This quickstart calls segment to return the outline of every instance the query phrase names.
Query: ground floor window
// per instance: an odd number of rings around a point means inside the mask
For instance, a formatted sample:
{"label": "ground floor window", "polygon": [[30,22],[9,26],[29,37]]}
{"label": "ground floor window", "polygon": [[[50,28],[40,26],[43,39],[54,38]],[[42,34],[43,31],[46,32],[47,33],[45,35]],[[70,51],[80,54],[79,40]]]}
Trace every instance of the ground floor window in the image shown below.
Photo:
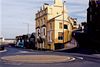
{"label": "ground floor window", "polygon": [[52,42],[52,31],[51,31],[49,32],[48,33],[48,42]]}
{"label": "ground floor window", "polygon": [[58,40],[63,40],[63,33],[62,32],[58,32]]}

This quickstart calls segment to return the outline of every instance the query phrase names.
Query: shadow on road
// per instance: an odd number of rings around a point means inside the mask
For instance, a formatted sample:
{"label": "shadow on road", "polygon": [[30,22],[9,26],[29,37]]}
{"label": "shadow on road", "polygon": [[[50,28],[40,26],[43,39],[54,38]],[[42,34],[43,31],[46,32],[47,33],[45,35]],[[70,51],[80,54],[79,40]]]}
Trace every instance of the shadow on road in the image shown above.
{"label": "shadow on road", "polygon": [[100,54],[100,52],[98,52],[95,50],[84,48],[79,48],[78,47],[74,48],[65,50],[63,50],[57,52],[62,52],[73,53],[77,53],[90,55],[93,54]]}

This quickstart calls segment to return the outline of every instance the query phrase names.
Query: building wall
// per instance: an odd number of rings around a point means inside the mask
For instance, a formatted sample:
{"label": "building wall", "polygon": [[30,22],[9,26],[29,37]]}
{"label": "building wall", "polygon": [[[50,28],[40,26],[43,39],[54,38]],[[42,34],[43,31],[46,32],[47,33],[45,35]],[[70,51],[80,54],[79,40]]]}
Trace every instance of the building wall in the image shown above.
{"label": "building wall", "polygon": [[[52,5],[44,4],[42,8],[39,9],[41,10],[36,13],[36,28],[37,38],[37,48],[47,49],[54,50],[55,50],[55,44],[63,44],[65,48],[67,45],[62,43],[66,43],[71,40],[72,27],[74,26],[73,24],[73,20],[68,16],[68,12],[66,8],[64,7],[63,9],[63,5],[62,0],[54,0],[54,5]],[[64,29],[63,23],[64,25],[68,25],[64,27],[67,27],[67,29]],[[63,30],[64,32],[64,37],[63,36]],[[45,31],[44,31],[42,30],[45,28]],[[38,41],[39,40],[41,40],[41,42]],[[45,20],[42,19],[46,18],[45,19]],[[64,40],[63,42],[63,37],[64,39]],[[45,36],[44,33],[44,32],[45,32]],[[43,23],[44,21],[44,25]]]}
{"label": "building wall", "polygon": [[95,33],[99,31],[100,33],[100,22],[99,24],[100,20],[100,1],[98,0],[90,0],[89,3],[89,8],[87,10],[87,17],[88,29],[88,33],[93,33],[94,35],[94,31]]}

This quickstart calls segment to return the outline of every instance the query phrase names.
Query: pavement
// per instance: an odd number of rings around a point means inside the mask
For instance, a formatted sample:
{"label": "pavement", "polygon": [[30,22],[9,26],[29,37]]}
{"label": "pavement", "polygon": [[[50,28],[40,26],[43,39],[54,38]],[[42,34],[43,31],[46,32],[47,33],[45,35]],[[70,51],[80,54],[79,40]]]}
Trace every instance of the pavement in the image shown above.
{"label": "pavement", "polygon": [[79,48],[75,47],[77,48],[67,49],[66,48],[64,49],[57,50],[54,52],[62,52],[72,54],[83,55],[89,57],[93,57],[100,58],[100,52],[96,53],[94,50],[90,49],[83,48]]}

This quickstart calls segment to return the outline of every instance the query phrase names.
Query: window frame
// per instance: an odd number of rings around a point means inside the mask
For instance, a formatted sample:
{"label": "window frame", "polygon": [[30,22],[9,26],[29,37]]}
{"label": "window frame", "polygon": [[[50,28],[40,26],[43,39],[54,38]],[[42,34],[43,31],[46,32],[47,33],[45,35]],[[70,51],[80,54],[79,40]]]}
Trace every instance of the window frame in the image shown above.
{"label": "window frame", "polygon": [[[64,29],[68,29],[68,25],[64,24]],[[66,27],[65,28],[65,26],[66,26]]]}

